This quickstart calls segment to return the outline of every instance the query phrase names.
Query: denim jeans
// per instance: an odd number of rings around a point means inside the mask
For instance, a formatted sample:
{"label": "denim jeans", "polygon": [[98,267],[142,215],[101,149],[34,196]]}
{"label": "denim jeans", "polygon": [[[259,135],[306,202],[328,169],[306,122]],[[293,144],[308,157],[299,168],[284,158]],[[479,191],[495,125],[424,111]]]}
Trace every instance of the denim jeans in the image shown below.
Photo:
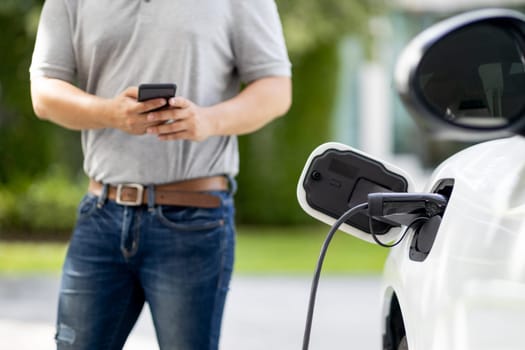
{"label": "denim jeans", "polygon": [[232,194],[224,192],[212,192],[222,198],[222,207],[209,209],[168,206],[121,206],[109,200],[97,206],[98,198],[88,193],[79,205],[77,223],[72,236],[63,268],[59,299],[56,340],[58,349],[112,350],[122,348],[146,301],[149,305],[160,349],[197,350],[217,349],[223,309],[233,267],[235,238],[233,218],[234,212]]}

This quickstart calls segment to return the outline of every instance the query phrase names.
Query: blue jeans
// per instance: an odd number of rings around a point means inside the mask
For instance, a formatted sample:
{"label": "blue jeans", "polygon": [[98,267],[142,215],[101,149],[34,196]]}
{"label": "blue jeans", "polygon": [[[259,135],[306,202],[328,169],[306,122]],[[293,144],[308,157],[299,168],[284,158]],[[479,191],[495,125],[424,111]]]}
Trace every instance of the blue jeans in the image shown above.
{"label": "blue jeans", "polygon": [[208,209],[170,206],[138,207],[122,206],[108,200],[103,206],[97,206],[98,197],[87,193],[79,206],[77,222],[64,263],[59,299],[56,340],[58,349],[112,350],[122,348],[143,307],[144,301],[149,304],[160,349],[203,350],[217,349],[223,309],[233,267],[235,238],[233,217],[234,211],[232,194],[224,192],[213,192],[221,197],[222,204],[220,208]]}

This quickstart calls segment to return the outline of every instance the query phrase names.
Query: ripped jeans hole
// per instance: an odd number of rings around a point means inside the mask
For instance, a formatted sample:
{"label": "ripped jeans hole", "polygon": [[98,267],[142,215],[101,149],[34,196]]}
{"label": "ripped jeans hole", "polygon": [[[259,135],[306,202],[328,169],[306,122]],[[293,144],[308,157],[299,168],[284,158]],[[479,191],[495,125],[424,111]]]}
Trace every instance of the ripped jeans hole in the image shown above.
{"label": "ripped jeans hole", "polygon": [[59,324],[57,327],[57,332],[55,338],[57,342],[63,342],[68,344],[71,345],[74,343],[76,336],[75,330],[68,326],[64,324]]}

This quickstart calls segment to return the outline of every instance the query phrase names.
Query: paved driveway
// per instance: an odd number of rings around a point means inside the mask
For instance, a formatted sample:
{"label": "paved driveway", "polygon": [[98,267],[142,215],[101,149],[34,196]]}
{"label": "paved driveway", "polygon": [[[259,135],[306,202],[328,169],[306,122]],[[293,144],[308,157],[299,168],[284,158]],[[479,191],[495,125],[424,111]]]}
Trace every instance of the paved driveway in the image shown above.
{"label": "paved driveway", "polygon": [[[306,311],[311,280],[309,276],[301,277],[260,277],[234,276],[225,313],[221,345],[222,350],[284,350],[301,349],[302,340]],[[380,315],[379,294],[380,281],[378,277],[323,277],[320,283],[312,332],[310,349],[343,349],[380,350],[379,316]],[[1,277],[0,282],[0,350],[49,350],[54,349],[53,337],[58,277],[14,278]],[[125,350],[158,349],[148,309],[145,308],[126,345]]]}

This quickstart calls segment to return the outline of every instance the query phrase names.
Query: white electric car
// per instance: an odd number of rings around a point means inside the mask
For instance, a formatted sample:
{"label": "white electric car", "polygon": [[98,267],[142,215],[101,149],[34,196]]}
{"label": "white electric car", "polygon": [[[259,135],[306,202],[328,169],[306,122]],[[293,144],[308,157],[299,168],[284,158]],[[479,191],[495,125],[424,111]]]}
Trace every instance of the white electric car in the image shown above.
{"label": "white electric car", "polygon": [[396,71],[396,87],[405,105],[424,130],[439,138],[483,141],[448,158],[433,173],[425,188],[416,189],[406,171],[343,144],[330,143],[319,146],[308,159],[298,185],[298,199],[304,210],[317,219],[331,225],[337,223],[342,231],[375,244],[392,245],[384,270],[382,331],[384,350],[525,350],[525,16],[513,10],[485,9],[465,13],[445,20],[424,31],[411,42],[400,57]]}

